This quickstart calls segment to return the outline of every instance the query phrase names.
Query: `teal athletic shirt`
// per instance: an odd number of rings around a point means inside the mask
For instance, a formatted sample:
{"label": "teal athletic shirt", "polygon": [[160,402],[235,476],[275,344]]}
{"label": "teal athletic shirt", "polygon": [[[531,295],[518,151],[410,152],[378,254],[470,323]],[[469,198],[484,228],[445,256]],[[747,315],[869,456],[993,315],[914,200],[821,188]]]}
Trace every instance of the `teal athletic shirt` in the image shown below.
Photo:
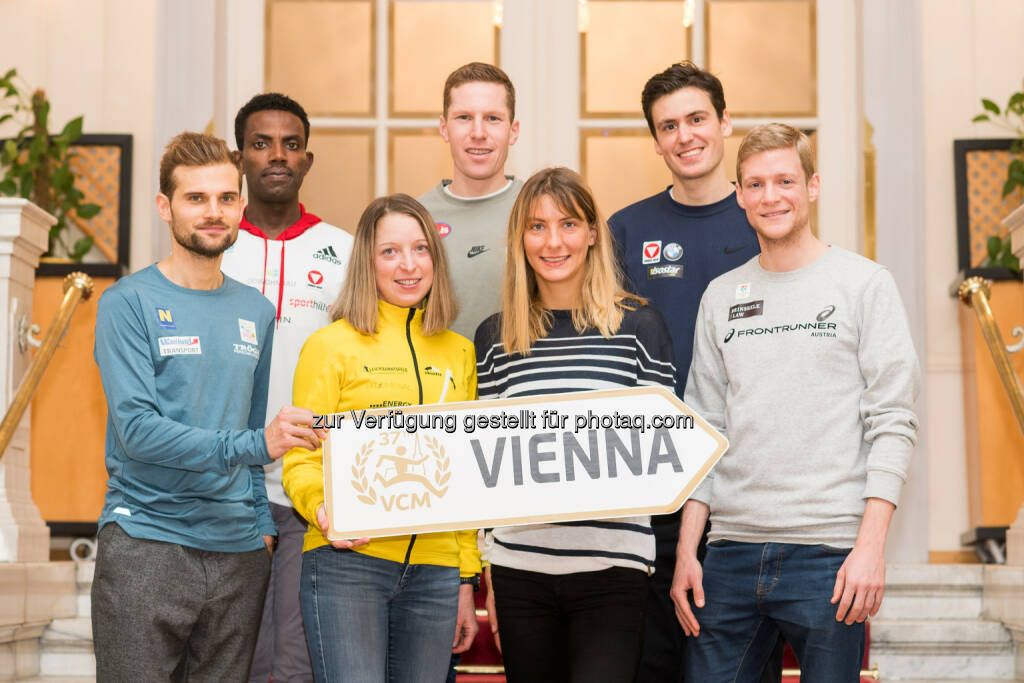
{"label": "teal athletic shirt", "polygon": [[262,466],[270,462],[263,431],[276,309],[258,291],[225,276],[222,286],[213,290],[186,289],[169,281],[155,265],[122,279],[104,293],[99,302],[94,353],[107,398],[108,414],[105,448],[108,487],[98,527],[114,521],[133,538],[169,542],[209,551],[242,552],[264,547],[263,535],[276,535],[267,500]]}

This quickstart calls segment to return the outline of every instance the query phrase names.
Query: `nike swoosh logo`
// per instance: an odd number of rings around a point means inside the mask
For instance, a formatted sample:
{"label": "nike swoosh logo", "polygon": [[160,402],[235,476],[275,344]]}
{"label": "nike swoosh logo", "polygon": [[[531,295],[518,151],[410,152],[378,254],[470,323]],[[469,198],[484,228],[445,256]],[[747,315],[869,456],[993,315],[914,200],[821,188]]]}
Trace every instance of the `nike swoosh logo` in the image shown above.
{"label": "nike swoosh logo", "polygon": [[729,255],[740,251],[745,248],[742,246],[737,247],[724,247],[724,254]]}
{"label": "nike swoosh logo", "polygon": [[478,246],[471,247],[467,253],[467,257],[470,258],[474,257],[488,251],[488,249],[486,246],[478,245]]}

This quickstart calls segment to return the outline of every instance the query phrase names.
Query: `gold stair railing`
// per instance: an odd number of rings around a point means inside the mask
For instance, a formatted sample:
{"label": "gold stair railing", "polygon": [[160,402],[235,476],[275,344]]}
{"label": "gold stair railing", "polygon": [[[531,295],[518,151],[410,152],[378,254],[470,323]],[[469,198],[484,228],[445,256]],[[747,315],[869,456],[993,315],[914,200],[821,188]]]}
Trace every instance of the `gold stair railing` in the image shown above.
{"label": "gold stair railing", "polygon": [[93,291],[93,283],[90,277],[80,272],[72,272],[63,281],[64,297],[42,342],[18,388],[13,400],[0,424],[0,458],[2,458],[24,413],[28,406],[56,349],[68,326],[75,309],[80,302],[89,298]]}
{"label": "gold stair railing", "polygon": [[1024,388],[1011,363],[1007,349],[989,304],[990,282],[980,277],[969,277],[958,287],[957,294],[962,302],[974,310],[984,338],[1010,402],[1012,410],[1019,428],[1024,434]]}

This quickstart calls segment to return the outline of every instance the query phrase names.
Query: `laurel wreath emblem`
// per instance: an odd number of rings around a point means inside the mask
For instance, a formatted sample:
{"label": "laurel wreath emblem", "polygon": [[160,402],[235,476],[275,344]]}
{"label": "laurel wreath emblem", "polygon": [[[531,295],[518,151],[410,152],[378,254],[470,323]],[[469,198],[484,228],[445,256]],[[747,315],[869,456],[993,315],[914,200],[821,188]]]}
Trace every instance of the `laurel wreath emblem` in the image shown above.
{"label": "laurel wreath emblem", "polygon": [[368,481],[365,474],[366,466],[369,457],[373,451],[374,440],[363,444],[355,457],[355,463],[352,468],[353,478],[350,483],[357,493],[357,499],[366,504],[373,505],[377,502],[378,497],[372,486]]}
{"label": "laurel wreath emblem", "polygon": [[[367,469],[370,457],[374,450],[375,440],[363,444],[354,457],[354,463],[351,469],[352,477],[350,483],[356,494],[357,500],[368,505],[374,505],[378,503],[380,498],[367,476]],[[442,497],[447,493],[448,483],[451,477],[451,466],[450,457],[446,455],[445,447],[437,439],[428,435],[423,435],[422,439],[434,463],[433,486],[428,486],[438,498]]]}
{"label": "laurel wreath emblem", "polygon": [[435,437],[424,435],[424,440],[434,459],[436,466],[434,474],[434,480],[439,490],[438,497],[443,497],[447,491],[447,484],[451,477],[450,466],[450,457],[446,456],[444,448]]}

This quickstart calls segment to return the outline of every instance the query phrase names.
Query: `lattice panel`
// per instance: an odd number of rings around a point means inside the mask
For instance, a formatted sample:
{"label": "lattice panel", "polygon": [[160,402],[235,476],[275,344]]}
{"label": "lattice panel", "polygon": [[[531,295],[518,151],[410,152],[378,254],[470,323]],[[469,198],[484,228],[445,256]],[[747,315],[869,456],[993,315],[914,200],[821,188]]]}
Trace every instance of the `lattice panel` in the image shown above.
{"label": "lattice panel", "polygon": [[978,266],[987,256],[986,242],[988,237],[1002,233],[1004,229],[1000,222],[1020,204],[1020,195],[1013,192],[1005,198],[1001,198],[1002,188],[1005,182],[1007,168],[1012,158],[1009,150],[976,150],[967,152],[966,161],[970,261],[971,266]]}
{"label": "lattice panel", "polygon": [[76,176],[76,187],[85,194],[84,202],[99,204],[103,208],[97,215],[88,221],[82,220],[76,216],[71,219],[82,232],[95,238],[95,246],[111,263],[117,263],[118,245],[119,197],[120,192],[121,148],[113,145],[83,145],[74,147],[76,156],[72,161],[72,169]]}

